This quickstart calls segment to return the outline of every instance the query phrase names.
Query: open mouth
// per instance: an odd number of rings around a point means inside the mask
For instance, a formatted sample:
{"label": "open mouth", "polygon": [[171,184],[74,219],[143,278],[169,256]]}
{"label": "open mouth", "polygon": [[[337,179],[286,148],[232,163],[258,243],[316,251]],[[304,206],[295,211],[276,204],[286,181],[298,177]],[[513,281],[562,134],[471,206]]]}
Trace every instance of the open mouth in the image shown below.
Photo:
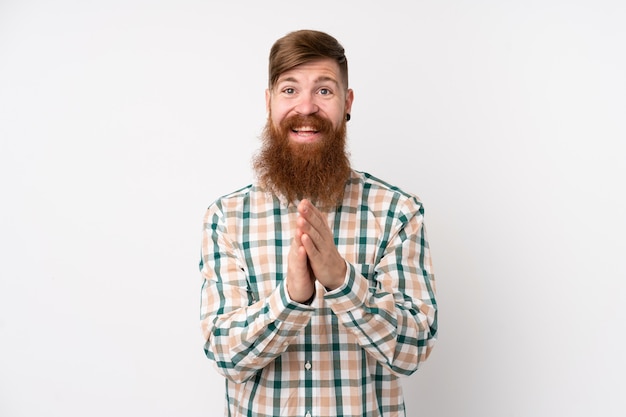
{"label": "open mouth", "polygon": [[292,132],[298,135],[299,135],[307,136],[315,134],[320,132],[312,127],[306,126],[305,126],[304,127],[300,127],[292,129]]}
{"label": "open mouth", "polygon": [[282,124],[286,134],[288,132],[290,140],[296,143],[311,143],[316,142],[329,134],[332,130],[331,122],[319,115],[311,115],[305,116],[299,115],[295,115],[285,119]]}

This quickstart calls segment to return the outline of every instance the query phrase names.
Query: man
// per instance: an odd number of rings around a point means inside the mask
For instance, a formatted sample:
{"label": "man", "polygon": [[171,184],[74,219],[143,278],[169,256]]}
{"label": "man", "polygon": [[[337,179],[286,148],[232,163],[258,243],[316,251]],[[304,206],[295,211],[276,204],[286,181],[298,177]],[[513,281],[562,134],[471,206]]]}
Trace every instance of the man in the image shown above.
{"label": "man", "polygon": [[257,182],[215,201],[208,209],[204,221],[200,269],[203,277],[201,319],[206,354],[226,380],[226,415],[263,417],[360,416],[406,416],[399,377],[412,374],[429,355],[437,334],[437,310],[429,249],[423,223],[423,209],[419,199],[365,173],[352,170],[346,151],[346,123],[349,119],[354,93],[348,86],[348,69],[343,47],[333,37],[321,32],[304,30],[290,33],[274,43],[269,56],[269,84],[266,94],[268,117],[261,150],[253,160]]}

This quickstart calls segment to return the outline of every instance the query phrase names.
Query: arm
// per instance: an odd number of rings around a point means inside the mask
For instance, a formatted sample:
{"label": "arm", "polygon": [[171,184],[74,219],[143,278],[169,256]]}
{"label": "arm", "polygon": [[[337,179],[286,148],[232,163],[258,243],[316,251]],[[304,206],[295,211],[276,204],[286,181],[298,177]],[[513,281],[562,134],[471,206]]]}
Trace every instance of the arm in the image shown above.
{"label": "arm", "polygon": [[249,288],[245,264],[242,260],[235,239],[229,236],[224,216],[217,204],[208,209],[205,219],[202,237],[202,255],[200,267],[203,278],[201,310],[201,326],[205,342],[205,352],[208,358],[214,361],[220,373],[231,380],[238,383],[248,379],[286,350],[288,345],[308,323],[311,316],[312,308],[295,302],[289,298],[284,281],[277,285],[267,299],[253,300]]}

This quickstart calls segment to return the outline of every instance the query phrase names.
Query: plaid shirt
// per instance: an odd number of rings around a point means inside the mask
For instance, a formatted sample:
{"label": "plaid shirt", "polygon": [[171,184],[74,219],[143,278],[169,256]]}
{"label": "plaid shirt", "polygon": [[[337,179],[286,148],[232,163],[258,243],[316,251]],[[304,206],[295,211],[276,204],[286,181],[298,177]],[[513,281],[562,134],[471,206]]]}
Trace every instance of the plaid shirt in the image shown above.
{"label": "plaid shirt", "polygon": [[297,218],[296,206],[285,202],[256,185],[252,185],[219,199],[208,208],[204,221],[200,268],[204,280],[202,288],[201,325],[206,342],[204,352],[226,379],[226,415],[263,417],[406,416],[399,376],[412,374],[428,356],[436,339],[437,319],[434,278],[423,220],[423,207],[418,199],[367,174],[353,171],[341,205],[328,214],[328,222],[334,233],[336,246],[348,265],[343,286],[329,292],[316,282],[316,296],[310,306],[291,300],[286,290],[287,257]]}

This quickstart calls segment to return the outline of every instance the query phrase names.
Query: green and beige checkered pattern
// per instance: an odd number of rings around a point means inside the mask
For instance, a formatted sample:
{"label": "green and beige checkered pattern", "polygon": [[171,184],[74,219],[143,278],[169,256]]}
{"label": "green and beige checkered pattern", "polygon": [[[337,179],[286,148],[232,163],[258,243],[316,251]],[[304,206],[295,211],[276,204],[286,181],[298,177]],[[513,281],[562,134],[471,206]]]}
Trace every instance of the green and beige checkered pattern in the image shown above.
{"label": "green and beige checkered pattern", "polygon": [[405,416],[404,403],[399,377],[413,373],[428,356],[437,337],[437,310],[430,254],[423,222],[423,207],[418,199],[365,173],[353,171],[341,206],[328,214],[328,222],[334,232],[336,246],[347,262],[347,273],[343,287],[328,292],[318,283],[314,302],[309,306],[292,301],[285,289],[287,258],[297,216],[296,206],[289,205],[255,185],[245,188],[219,199],[208,208],[204,221],[200,268],[204,281],[202,288],[201,321],[206,354],[226,378],[226,415],[256,417]]}

